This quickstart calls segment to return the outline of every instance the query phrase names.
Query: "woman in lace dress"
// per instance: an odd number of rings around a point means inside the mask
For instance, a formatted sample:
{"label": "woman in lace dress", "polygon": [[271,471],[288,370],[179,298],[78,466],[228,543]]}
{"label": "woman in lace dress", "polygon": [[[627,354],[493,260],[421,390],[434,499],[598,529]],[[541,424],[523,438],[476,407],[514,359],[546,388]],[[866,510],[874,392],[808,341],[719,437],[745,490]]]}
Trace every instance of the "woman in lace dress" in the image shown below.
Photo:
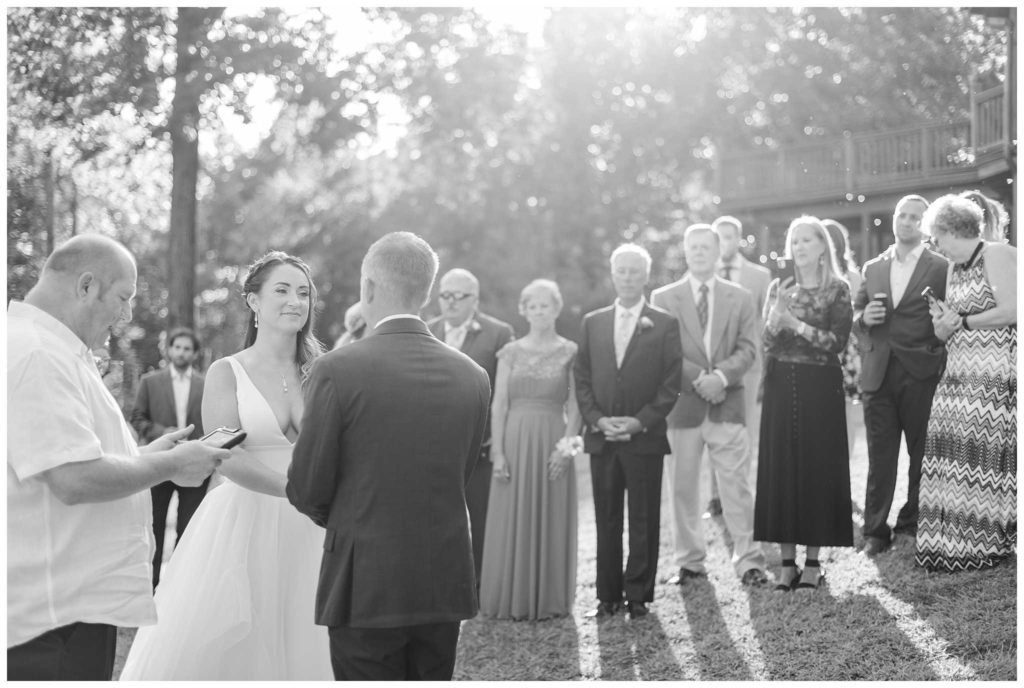
{"label": "woman in lace dress", "polygon": [[209,492],[190,522],[155,592],[158,624],[140,629],[129,653],[121,680],[333,680],[327,628],[314,625],[314,604],[324,532],[291,506],[285,496],[286,473],[303,411],[302,384],[320,348],[312,333],[316,292],[307,267],[301,260],[280,252],[271,252],[251,265],[242,289],[249,316],[243,350],[213,363],[206,379],[202,408],[204,428],[241,427],[248,436],[220,471],[228,479]]}
{"label": "woman in lace dress", "polygon": [[501,619],[540,619],[569,615],[574,601],[577,539],[577,511],[576,478],[572,460],[577,450],[575,439],[581,425],[571,370],[578,346],[556,334],[555,322],[563,303],[557,284],[549,280],[535,280],[522,290],[519,310],[531,326],[527,336],[506,345],[499,352],[491,419],[493,477],[488,507],[481,576],[480,607],[484,616]]}
{"label": "woman in lace dress", "polygon": [[931,570],[954,571],[992,567],[1014,552],[1016,541],[1016,461],[1017,439],[1016,414],[1016,248],[999,241],[989,242],[982,239],[983,212],[968,199],[947,195],[932,203],[922,220],[939,251],[950,260],[945,302],[934,301],[931,308],[936,335],[947,342],[947,363],[933,400],[926,437],[921,481],[916,563]]}
{"label": "woman in lace dress", "polygon": [[[761,427],[754,523],[754,540],[779,543],[783,562],[776,590],[815,589],[823,579],[818,557],[821,546],[853,546],[853,538],[844,387],[839,355],[846,347],[852,325],[852,304],[849,287],[835,263],[832,241],[819,220],[810,216],[794,219],[787,232],[786,253],[796,266],[796,284],[792,278],[770,284],[763,342],[765,357],[764,399]],[[802,575],[795,563],[796,545],[806,545],[806,560]]]}

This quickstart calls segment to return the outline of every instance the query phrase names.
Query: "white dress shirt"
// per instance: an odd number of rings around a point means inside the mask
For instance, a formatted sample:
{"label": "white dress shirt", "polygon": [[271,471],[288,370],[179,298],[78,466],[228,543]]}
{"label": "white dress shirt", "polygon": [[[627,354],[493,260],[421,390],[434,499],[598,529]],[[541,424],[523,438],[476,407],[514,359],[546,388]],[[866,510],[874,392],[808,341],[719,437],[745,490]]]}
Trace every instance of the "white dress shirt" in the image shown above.
{"label": "white dress shirt", "polygon": [[7,567],[8,648],[22,644],[50,630],[76,622],[101,623],[129,627],[156,623],[156,612],[152,595],[152,507],[149,489],[125,498],[99,503],[66,505],[56,498],[39,474],[67,463],[95,460],[106,454],[135,457],[139,452],[117,403],[103,383],[88,348],[69,328],[45,312],[22,302],[10,302],[8,312]]}
{"label": "white dress shirt", "polygon": [[893,309],[901,302],[919,259],[925,248],[923,244],[914,248],[901,260],[897,251],[893,247],[893,258],[890,262],[890,275],[891,293],[893,301],[892,305]]}
{"label": "white dress shirt", "polygon": [[615,307],[615,318],[614,343],[617,366],[621,367],[624,356],[640,318],[646,300],[641,299],[631,307],[627,308],[621,305],[616,298]]}
{"label": "white dress shirt", "polygon": [[175,403],[176,419],[176,426],[179,430],[187,425],[187,408],[190,391],[192,375],[192,366],[187,367],[184,373],[180,373],[172,363],[170,372]]}
{"label": "white dress shirt", "polygon": [[387,316],[383,318],[377,322],[374,328],[376,330],[383,324],[389,321],[398,319],[407,318],[418,320],[422,322],[422,320],[418,315],[412,314],[401,313]]}
{"label": "white dress shirt", "polygon": [[456,350],[460,350],[465,340],[472,318],[471,317],[458,326],[453,326],[444,320],[445,343],[452,348]]}
{"label": "white dress shirt", "polygon": [[[708,308],[707,317],[707,323],[704,331],[702,340],[708,361],[713,364],[711,345],[711,333],[714,314],[715,292],[714,288],[718,278],[713,276],[705,282],[701,282],[691,274],[687,276],[692,290],[695,306],[700,300],[700,288],[702,284],[706,284],[708,288],[707,293],[707,304]],[[725,386],[728,387],[728,380],[724,373],[716,367],[712,372],[716,373],[720,378]]]}

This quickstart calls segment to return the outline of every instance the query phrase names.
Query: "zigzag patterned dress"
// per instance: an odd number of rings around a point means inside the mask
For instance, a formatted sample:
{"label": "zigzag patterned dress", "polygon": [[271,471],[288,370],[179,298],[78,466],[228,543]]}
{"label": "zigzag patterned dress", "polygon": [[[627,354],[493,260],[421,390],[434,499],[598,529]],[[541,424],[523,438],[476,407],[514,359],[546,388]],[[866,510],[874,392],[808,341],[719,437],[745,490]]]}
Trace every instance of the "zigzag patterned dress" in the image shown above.
{"label": "zigzag patterned dress", "polygon": [[[947,342],[948,361],[933,400],[922,470],[916,563],[932,571],[956,571],[992,567],[1014,551],[1016,543],[1016,327],[1005,327],[994,329],[956,331]],[[985,277],[984,251],[972,265],[954,267],[947,289],[947,305],[958,313],[977,314],[996,306],[992,288]]]}

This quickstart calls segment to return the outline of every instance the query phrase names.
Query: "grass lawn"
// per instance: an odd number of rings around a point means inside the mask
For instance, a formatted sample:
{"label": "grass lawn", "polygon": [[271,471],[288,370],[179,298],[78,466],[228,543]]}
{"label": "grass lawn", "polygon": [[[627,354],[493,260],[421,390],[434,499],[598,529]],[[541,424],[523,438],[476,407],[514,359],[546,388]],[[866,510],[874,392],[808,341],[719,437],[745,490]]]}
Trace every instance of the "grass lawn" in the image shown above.
{"label": "grass lawn", "polygon": [[[486,621],[478,618],[463,623],[455,675],[456,680],[982,680],[1014,681],[1017,677],[1017,586],[1015,558],[990,571],[935,575],[913,567],[913,549],[895,549],[870,560],[851,548],[823,550],[821,556],[828,586],[813,593],[776,593],[769,589],[743,589],[731,568],[725,533],[720,519],[705,520],[709,578],[682,588],[664,583],[674,572],[666,508],[662,510],[662,535],[657,586],[650,616],[633,623],[620,616],[599,623],[582,615],[596,604],[594,583],[596,542],[588,460],[576,463],[579,486],[579,553],[577,594],[573,617],[545,622]],[[860,436],[851,462],[853,510],[857,546],[867,467],[862,425],[855,426]],[[906,495],[906,459],[903,455],[891,524]],[[122,628],[115,677],[120,671],[133,631]],[[777,548],[766,545],[771,573],[777,573],[780,560]],[[798,548],[798,563],[802,564],[803,550]]]}

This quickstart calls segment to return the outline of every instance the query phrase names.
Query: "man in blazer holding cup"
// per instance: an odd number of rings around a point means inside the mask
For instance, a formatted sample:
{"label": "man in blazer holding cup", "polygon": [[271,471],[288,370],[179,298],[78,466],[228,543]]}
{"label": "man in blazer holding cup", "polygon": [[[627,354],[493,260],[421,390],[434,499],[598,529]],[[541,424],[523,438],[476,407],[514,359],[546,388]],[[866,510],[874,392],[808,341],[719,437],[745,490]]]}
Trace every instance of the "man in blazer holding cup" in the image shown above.
{"label": "man in blazer holding cup", "polygon": [[[929,203],[922,196],[908,195],[898,201],[893,217],[895,244],[864,266],[862,283],[854,300],[854,333],[858,336],[862,357],[861,385],[869,460],[862,532],[865,539],[863,551],[868,556],[878,555],[889,547],[893,533],[911,540],[915,539],[918,513],[918,495],[927,426],[932,400],[945,360],[945,345],[935,336],[927,300],[921,293],[928,286],[940,300],[945,297],[948,261],[924,246],[921,219]],[[894,498],[901,434],[905,437],[910,460],[907,500],[898,515],[894,529],[890,529],[887,520]]]}

